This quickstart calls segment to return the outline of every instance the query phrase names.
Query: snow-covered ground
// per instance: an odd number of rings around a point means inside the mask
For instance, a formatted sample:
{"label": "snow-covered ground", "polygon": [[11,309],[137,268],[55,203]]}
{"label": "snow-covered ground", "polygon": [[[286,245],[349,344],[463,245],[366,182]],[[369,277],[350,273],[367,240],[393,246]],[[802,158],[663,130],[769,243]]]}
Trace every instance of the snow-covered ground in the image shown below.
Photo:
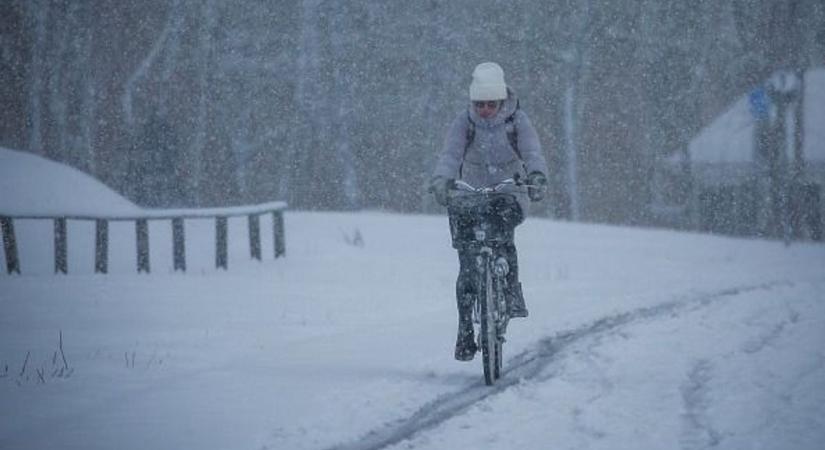
{"label": "snow-covered ground", "polygon": [[[464,364],[452,360],[456,318],[453,296],[457,259],[450,246],[445,217],[364,213],[287,212],[287,258],[249,262],[242,221],[230,221],[230,270],[214,270],[214,224],[208,221],[187,221],[187,274],[172,272],[169,223],[151,223],[152,274],[135,274],[134,226],[113,223],[109,275],[93,275],[92,224],[69,221],[69,276],[53,276],[51,222],[16,221],[23,275],[0,274],[0,449],[456,449],[623,449],[820,449],[825,434],[825,246],[727,238],[658,230],[634,229],[529,219],[517,232],[521,271],[531,317],[511,323],[505,350],[505,373],[499,386],[484,386],[479,360]],[[84,204],[104,213],[114,205],[102,195],[85,194]],[[69,177],[57,171],[20,177],[33,181]],[[0,200],[0,214],[15,202],[6,196]],[[363,246],[349,244],[357,230],[363,238]],[[263,249],[271,249],[271,237],[264,233]],[[260,229],[271,229],[265,217]]]}

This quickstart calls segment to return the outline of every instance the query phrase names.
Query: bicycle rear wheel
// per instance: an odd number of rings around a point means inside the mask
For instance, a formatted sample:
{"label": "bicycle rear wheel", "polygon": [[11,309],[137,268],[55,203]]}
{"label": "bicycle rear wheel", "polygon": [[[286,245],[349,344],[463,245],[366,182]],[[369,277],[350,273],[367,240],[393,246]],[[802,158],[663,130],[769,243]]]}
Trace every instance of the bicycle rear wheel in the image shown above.
{"label": "bicycle rear wheel", "polygon": [[480,274],[480,285],[478,301],[480,302],[480,346],[482,350],[482,358],[484,377],[487,385],[493,385],[500,375],[500,370],[502,361],[501,354],[501,344],[498,337],[498,333],[494,313],[496,309],[494,292],[492,282],[492,272],[489,264],[485,263],[483,273]]}

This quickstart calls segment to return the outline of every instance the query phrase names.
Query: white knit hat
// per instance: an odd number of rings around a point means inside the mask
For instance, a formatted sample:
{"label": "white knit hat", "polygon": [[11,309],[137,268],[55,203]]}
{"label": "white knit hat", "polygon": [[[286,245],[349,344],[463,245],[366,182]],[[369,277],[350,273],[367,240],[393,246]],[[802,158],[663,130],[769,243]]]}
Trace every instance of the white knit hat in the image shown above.
{"label": "white knit hat", "polygon": [[473,72],[472,77],[472,81],[469,88],[469,92],[471,101],[479,101],[502,100],[507,99],[507,86],[505,82],[503,69],[497,64],[493,62],[486,62],[478,65]]}

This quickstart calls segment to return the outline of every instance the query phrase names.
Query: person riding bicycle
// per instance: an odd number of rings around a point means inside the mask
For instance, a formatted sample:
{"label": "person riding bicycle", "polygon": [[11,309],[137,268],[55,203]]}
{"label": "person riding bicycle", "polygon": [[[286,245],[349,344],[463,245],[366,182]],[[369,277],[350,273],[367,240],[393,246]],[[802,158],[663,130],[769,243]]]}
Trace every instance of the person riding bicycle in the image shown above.
{"label": "person riding bicycle", "polygon": [[[492,205],[497,226],[514,228],[525,219],[529,199],[536,202],[542,199],[547,179],[548,168],[537,134],[526,113],[520,109],[516,93],[505,83],[503,70],[497,63],[485,62],[474,69],[469,90],[471,105],[453,121],[448,131],[430,183],[430,189],[439,205],[448,206],[450,190],[457,179],[476,187],[489,187],[508,179],[520,180],[530,186],[526,195],[522,189],[514,193],[514,197],[503,197]],[[460,266],[456,284],[456,298],[458,310],[458,333],[455,350],[455,358],[462,361],[472,360],[477,350],[472,321],[472,310],[475,297],[473,277],[475,273],[475,264],[469,246],[473,240],[473,226],[475,218],[463,215],[456,209],[449,208],[449,221],[453,247],[457,250]],[[505,292],[510,317],[527,317],[528,313],[518,278],[517,252],[514,242],[510,241],[502,247],[510,269]]]}

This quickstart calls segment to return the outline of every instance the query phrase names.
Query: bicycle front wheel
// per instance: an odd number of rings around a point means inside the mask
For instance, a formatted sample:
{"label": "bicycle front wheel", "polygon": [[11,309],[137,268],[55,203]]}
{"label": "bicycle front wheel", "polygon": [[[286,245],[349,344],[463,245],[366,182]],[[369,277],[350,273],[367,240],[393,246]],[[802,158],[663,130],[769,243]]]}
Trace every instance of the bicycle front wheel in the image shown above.
{"label": "bicycle front wheel", "polygon": [[480,302],[480,346],[482,350],[482,358],[484,377],[487,385],[493,385],[500,375],[501,361],[501,344],[499,341],[495,317],[496,306],[494,292],[492,282],[492,271],[489,264],[484,264],[484,269],[480,276],[480,285],[478,302]]}

